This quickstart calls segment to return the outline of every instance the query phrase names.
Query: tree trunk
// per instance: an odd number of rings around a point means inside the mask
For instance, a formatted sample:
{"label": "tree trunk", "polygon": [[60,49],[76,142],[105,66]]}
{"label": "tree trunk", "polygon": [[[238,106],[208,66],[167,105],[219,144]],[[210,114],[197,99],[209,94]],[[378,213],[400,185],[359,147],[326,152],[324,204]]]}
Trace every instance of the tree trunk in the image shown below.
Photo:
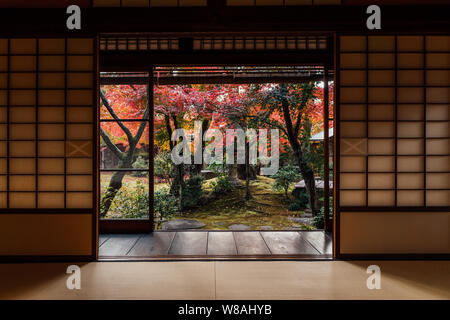
{"label": "tree trunk", "polygon": [[183,182],[184,171],[183,164],[181,164],[177,166],[178,185],[179,203],[179,211],[182,212],[183,210],[183,198],[184,180]]}
{"label": "tree trunk", "polygon": [[283,98],[281,99],[283,115],[284,118],[289,142],[294,152],[294,156],[297,161],[299,168],[301,174],[305,183],[305,188],[307,192],[308,196],[308,201],[313,215],[316,215],[318,213],[317,206],[317,195],[316,190],[314,173],[313,169],[304,159],[304,155],[300,144],[298,140],[298,130],[300,123],[301,119],[301,114],[299,113],[295,129],[292,122],[289,106],[289,103],[286,98],[288,94],[287,89],[285,85],[280,85],[283,94]]}
{"label": "tree trunk", "polygon": [[314,172],[312,168],[303,158],[303,153],[300,145],[297,140],[293,140],[295,141],[290,141],[291,146],[294,152],[294,155],[299,167],[299,169],[305,183],[305,188],[307,192],[309,205],[312,211],[313,215],[317,215],[317,197],[315,181]]}
{"label": "tree trunk", "polygon": [[[237,177],[241,180],[246,180],[247,176],[247,166],[244,164],[241,164],[237,165]],[[257,178],[257,174],[258,170],[256,170],[253,166],[249,165],[248,170],[249,168],[248,172],[250,180],[256,180]]]}
{"label": "tree trunk", "polygon": [[317,195],[315,181],[314,172],[312,168],[307,164],[305,164],[302,160],[297,157],[298,165],[299,163],[300,172],[302,176],[305,183],[305,188],[307,192],[308,196],[308,200],[312,213],[314,216],[318,213],[317,206]]}
{"label": "tree trunk", "polygon": [[[173,183],[171,192],[173,191],[175,195],[179,197],[179,211],[181,212],[183,209],[183,205],[182,201],[183,201],[184,179],[184,165],[183,163],[176,166],[177,175],[176,176]],[[171,140],[172,131],[170,126],[170,122],[167,117],[166,120],[166,127],[168,127],[169,132],[170,136],[169,136],[171,143],[170,141],[170,145],[171,153],[175,145]],[[177,120],[177,116],[173,114],[172,119],[175,130],[181,128],[181,127]]]}
{"label": "tree trunk", "polygon": [[121,188],[122,186],[122,180],[126,173],[125,171],[117,171],[112,176],[107,189],[101,203],[101,217],[105,217],[109,210],[116,195]]}
{"label": "tree trunk", "polygon": [[[112,142],[107,134],[100,127],[100,133],[108,147],[120,160],[118,166],[119,169],[127,169],[131,168],[135,160],[134,158],[134,154],[137,145],[145,129],[148,118],[149,110],[148,100],[147,102],[147,106],[137,132],[134,136],[126,126],[124,125],[116,114],[101,90],[100,91],[101,100],[103,104],[127,137],[129,146],[128,151],[125,153],[121,150]],[[122,181],[127,171],[116,171],[111,178],[110,182],[101,203],[100,214],[103,218],[108,212],[116,195],[122,186]]]}
{"label": "tree trunk", "polygon": [[170,187],[170,193],[177,197],[181,195],[180,190],[180,189],[184,174],[183,165],[181,164],[175,166],[176,174]]}
{"label": "tree trunk", "polygon": [[250,143],[246,142],[245,147],[245,159],[246,177],[246,197],[245,197],[247,201],[250,200],[251,197],[249,184],[250,182],[250,175],[249,152],[249,144]]}
{"label": "tree trunk", "polygon": [[[204,143],[201,143],[202,149],[201,155],[202,154],[201,164],[195,164],[194,169],[194,174],[200,175],[202,170],[204,169],[204,160],[203,156],[205,148],[206,147]],[[203,119],[202,122],[202,126],[201,131],[200,138],[202,141],[204,133],[207,131],[210,123],[208,119]]]}

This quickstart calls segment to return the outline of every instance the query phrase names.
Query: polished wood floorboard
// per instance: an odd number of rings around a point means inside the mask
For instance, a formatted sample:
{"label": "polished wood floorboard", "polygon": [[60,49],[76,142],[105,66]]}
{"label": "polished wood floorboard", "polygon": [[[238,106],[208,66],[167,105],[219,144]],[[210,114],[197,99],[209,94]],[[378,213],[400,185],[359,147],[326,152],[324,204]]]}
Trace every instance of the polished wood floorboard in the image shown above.
{"label": "polished wood floorboard", "polygon": [[99,234],[99,246],[102,246],[104,242],[108,240],[111,237],[108,235],[101,234],[100,236]]}
{"label": "polished wood floorboard", "polygon": [[312,255],[321,253],[317,250],[313,248],[311,244],[303,239],[299,232],[263,232],[261,234],[271,253],[274,254],[287,254],[291,255],[310,254]]}
{"label": "polished wood floorboard", "polygon": [[231,232],[208,232],[208,238],[207,255],[237,255],[237,249],[233,233]]}
{"label": "polished wood floorboard", "polygon": [[169,250],[169,254],[174,255],[206,255],[207,249],[207,242],[208,232],[191,232],[187,231],[185,232],[177,232],[174,239],[171,247]]}
{"label": "polished wood floorboard", "polygon": [[156,232],[155,233],[142,235],[139,239],[131,249],[127,255],[130,256],[146,256],[163,255],[167,255],[172,244],[173,240],[175,236],[175,232],[164,232],[160,233]]}
{"label": "polished wood floorboard", "polygon": [[311,245],[321,254],[332,254],[332,241],[331,237],[327,234],[325,233],[313,232],[310,232],[306,233],[301,233],[301,237],[307,242]]}
{"label": "polished wood floorboard", "polygon": [[99,236],[99,257],[136,257],[205,256],[225,256],[230,257],[283,255],[319,258],[331,258],[332,250],[332,238],[323,231],[216,231],[179,231],[177,232],[156,232],[149,234],[103,234]]}
{"label": "polished wood floorboard", "polygon": [[142,235],[128,234],[120,234],[118,235],[114,235],[105,240],[101,246],[100,244],[99,251],[99,256],[126,256]]}
{"label": "polished wood floorboard", "polygon": [[234,232],[234,236],[236,243],[238,255],[270,255],[271,253],[262,236],[260,232]]}

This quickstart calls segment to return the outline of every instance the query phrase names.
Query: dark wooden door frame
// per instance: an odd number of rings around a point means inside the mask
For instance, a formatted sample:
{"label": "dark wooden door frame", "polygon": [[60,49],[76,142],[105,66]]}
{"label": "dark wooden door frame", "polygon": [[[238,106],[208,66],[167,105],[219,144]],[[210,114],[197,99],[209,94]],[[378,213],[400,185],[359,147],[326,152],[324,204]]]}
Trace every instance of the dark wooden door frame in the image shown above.
{"label": "dark wooden door frame", "polygon": [[[150,212],[153,207],[153,196],[149,197],[149,198],[149,214],[147,219],[101,219],[100,214],[98,217],[99,232],[104,234],[109,233],[120,233],[124,234],[131,233],[148,233],[154,230],[153,214]],[[153,120],[154,112],[153,89],[153,75],[152,68],[150,68],[145,72],[149,72],[147,77],[145,77],[145,83],[138,83],[147,85],[147,97],[150,110],[149,117],[152,116],[149,120],[149,154],[153,154],[154,150],[153,146],[154,142],[154,118]],[[153,160],[149,162],[149,193],[153,194],[154,192],[153,180],[150,176],[150,173],[153,172]],[[101,176],[100,171],[99,156],[96,169],[99,177]],[[128,81],[120,82],[121,83],[132,83]],[[100,86],[102,85],[99,75],[99,80]],[[99,190],[101,193],[101,186],[99,186]],[[100,119],[98,119],[98,120],[100,124]]]}
{"label": "dark wooden door frame", "polygon": [[[330,69],[334,66],[333,45],[333,38],[329,38],[327,50],[318,50],[320,53],[283,51],[267,53],[261,52],[213,52],[194,54],[190,52],[184,52],[172,54],[127,52],[108,52],[100,53],[100,71],[115,72],[133,71],[138,72],[147,72],[149,76],[148,81],[148,94],[152,118],[154,117],[153,94],[153,66],[158,65],[230,65],[234,64],[245,65],[289,65],[312,64],[323,66],[325,71],[323,79],[330,79]],[[99,221],[101,233],[137,233],[150,232],[154,231],[153,214],[149,212],[149,220],[141,221],[136,220],[103,222]],[[324,110],[324,156],[325,174],[329,175],[329,135],[327,130],[329,123],[328,94],[324,100],[325,105]],[[330,221],[329,216],[329,205],[325,200],[325,223],[324,230],[330,231],[335,229],[330,222],[334,223],[334,219]],[[150,121],[149,131],[150,135],[150,148],[153,152],[154,132],[153,121]],[[329,195],[329,187],[328,178],[324,187],[324,196]],[[149,192],[154,192],[153,178],[149,180]],[[149,170],[153,173],[153,161],[149,162]],[[153,206],[153,197],[150,197],[150,211]],[[328,91],[328,82],[326,82],[324,93]],[[333,253],[335,251],[333,240]]]}

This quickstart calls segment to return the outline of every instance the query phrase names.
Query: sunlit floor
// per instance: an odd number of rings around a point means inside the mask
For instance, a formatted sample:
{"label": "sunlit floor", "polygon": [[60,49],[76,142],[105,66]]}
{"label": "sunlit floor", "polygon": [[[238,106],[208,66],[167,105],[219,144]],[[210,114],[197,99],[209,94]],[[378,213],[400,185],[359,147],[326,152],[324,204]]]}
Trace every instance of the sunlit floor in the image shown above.
{"label": "sunlit floor", "polygon": [[135,257],[190,257],[194,256],[203,257],[225,256],[230,257],[288,257],[311,259],[332,259],[332,236],[322,231],[200,231],[190,231],[168,232],[162,231],[149,234],[126,234],[100,235],[99,244],[99,259],[105,258],[118,257],[128,258]]}
{"label": "sunlit floor", "polygon": [[[69,290],[66,286],[68,276],[67,267],[73,263],[0,264],[0,299],[450,299],[450,261],[274,261],[219,261],[175,262],[101,262],[78,264],[81,268],[81,290]],[[377,264],[381,270],[381,290],[369,290],[366,284],[368,276],[367,266]]]}

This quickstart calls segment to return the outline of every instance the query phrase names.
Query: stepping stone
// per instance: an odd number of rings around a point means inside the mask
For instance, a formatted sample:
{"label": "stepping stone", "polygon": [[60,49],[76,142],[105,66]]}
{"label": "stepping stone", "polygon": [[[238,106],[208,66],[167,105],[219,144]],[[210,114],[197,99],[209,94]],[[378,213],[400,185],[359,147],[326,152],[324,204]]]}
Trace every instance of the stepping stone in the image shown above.
{"label": "stepping stone", "polygon": [[233,230],[249,230],[250,228],[249,226],[242,224],[233,224],[228,227],[228,229]]}
{"label": "stepping stone", "polygon": [[243,185],[242,181],[238,179],[234,178],[232,178],[230,182],[233,187],[242,187]]}
{"label": "stepping stone", "polygon": [[205,224],[200,222],[196,220],[182,219],[176,219],[163,223],[162,226],[162,230],[176,230],[195,229],[199,229],[205,227]]}
{"label": "stepping stone", "polygon": [[262,226],[261,225],[260,230],[273,230],[273,227],[271,226]]}
{"label": "stepping stone", "polygon": [[307,225],[311,225],[313,221],[313,218],[304,218],[292,217],[287,218],[291,221],[298,223],[307,224]]}
{"label": "stepping stone", "polygon": [[306,217],[313,217],[312,210],[307,208],[306,210],[305,208],[303,215],[301,216]]}

